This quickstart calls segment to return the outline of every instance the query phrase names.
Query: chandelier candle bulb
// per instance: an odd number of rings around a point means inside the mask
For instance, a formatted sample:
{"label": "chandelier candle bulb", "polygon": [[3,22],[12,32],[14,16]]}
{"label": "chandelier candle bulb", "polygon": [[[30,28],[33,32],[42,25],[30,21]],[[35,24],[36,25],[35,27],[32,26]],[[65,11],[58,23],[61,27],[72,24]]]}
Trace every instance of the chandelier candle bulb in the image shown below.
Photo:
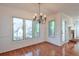
{"label": "chandelier candle bulb", "polygon": [[38,22],[43,24],[44,23],[46,22],[46,15],[45,15],[41,12],[40,11],[41,11],[40,8],[40,3],[38,3],[38,8],[39,10],[38,9],[39,12],[34,14],[33,19],[34,21],[38,21]]}
{"label": "chandelier candle bulb", "polygon": [[33,20],[35,17],[36,16],[33,16]]}
{"label": "chandelier candle bulb", "polygon": [[44,13],[40,13],[40,16],[44,15],[42,14]]}
{"label": "chandelier candle bulb", "polygon": [[46,18],[46,15],[44,15],[44,18]]}
{"label": "chandelier candle bulb", "polygon": [[33,16],[33,20],[36,20],[37,17],[35,16]]}
{"label": "chandelier candle bulb", "polygon": [[35,13],[35,16],[37,16],[37,13]]}

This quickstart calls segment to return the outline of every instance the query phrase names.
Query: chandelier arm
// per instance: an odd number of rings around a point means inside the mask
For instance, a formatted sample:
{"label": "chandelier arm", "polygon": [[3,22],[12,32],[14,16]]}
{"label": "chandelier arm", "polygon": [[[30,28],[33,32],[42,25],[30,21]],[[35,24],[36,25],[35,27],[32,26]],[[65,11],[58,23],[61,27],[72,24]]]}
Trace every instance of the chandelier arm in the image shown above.
{"label": "chandelier arm", "polygon": [[39,13],[39,17],[40,15],[40,3],[38,3]]}
{"label": "chandelier arm", "polygon": [[33,18],[34,22],[36,19],[39,23],[43,23],[42,24],[46,22],[46,16],[45,14],[43,18],[43,13],[42,15],[41,10],[40,3],[38,3],[38,17],[36,13],[35,16]]}
{"label": "chandelier arm", "polygon": [[41,22],[42,18],[41,20],[42,16],[40,14],[40,3],[38,3],[39,13],[38,11],[39,16],[38,14],[39,19],[38,20],[40,24]]}

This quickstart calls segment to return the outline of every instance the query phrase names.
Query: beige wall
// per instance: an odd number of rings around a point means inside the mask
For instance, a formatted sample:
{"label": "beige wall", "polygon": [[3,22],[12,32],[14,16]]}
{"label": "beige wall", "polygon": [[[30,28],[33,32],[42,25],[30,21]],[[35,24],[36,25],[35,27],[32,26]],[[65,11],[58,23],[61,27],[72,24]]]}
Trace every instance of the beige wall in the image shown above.
{"label": "beige wall", "polygon": [[0,6],[0,53],[3,52],[4,52],[15,49],[23,47],[34,44],[39,43],[45,41],[44,37],[45,39],[44,35],[45,31],[44,32],[45,29],[43,23],[41,26],[41,30],[40,28],[41,33],[40,34],[40,38],[36,39],[29,39],[18,41],[13,41],[12,38],[12,16],[21,17],[27,19],[33,18],[31,17],[35,14],[28,12],[27,12],[23,10],[12,8],[7,7],[3,6]]}
{"label": "beige wall", "polygon": [[[57,13],[50,15],[47,17],[47,21],[46,24],[41,24],[40,27],[40,38],[36,39],[29,39],[18,41],[13,41],[12,38],[12,16],[20,17],[23,18],[28,19],[32,18],[32,17],[34,14],[30,12],[26,12],[28,11],[26,10],[27,11],[18,9],[12,8],[11,7],[9,8],[10,7],[0,6],[0,54],[1,52],[5,52],[11,50],[12,50],[23,47],[38,43],[45,41],[48,41],[49,42],[57,45],[60,46],[62,45],[61,32],[61,13]],[[56,30],[55,37],[52,38],[48,37],[48,22],[52,19],[53,19],[54,16],[56,23]]]}
{"label": "beige wall", "polygon": [[[60,46],[61,44],[61,18],[60,13],[56,13],[51,15],[48,17],[48,20],[46,25],[47,27],[46,26],[47,37],[47,41],[56,45]],[[54,17],[55,19],[56,23],[56,27],[55,31],[56,29],[55,35],[56,36],[51,38],[49,37],[48,36],[48,22],[53,19]]]}
{"label": "beige wall", "polygon": [[[68,26],[72,24],[73,23],[70,23],[72,19],[71,20],[71,16],[70,18],[69,16],[59,12],[60,13],[57,13],[53,14],[48,17],[48,20],[46,24],[47,28],[46,26],[47,37],[47,41],[56,45],[60,46],[66,42],[68,42],[70,38],[69,36],[68,27]],[[48,36],[48,22],[53,19],[54,17],[56,22],[56,23],[55,36],[51,38],[49,37]],[[65,41],[63,41],[62,36],[62,20],[66,21],[66,37]]]}
{"label": "beige wall", "polygon": [[66,25],[65,29],[66,27],[65,36],[66,37],[64,41],[63,38],[61,43],[63,44],[69,41],[70,39],[69,30],[69,26],[71,23],[70,24],[71,20],[71,17],[67,16],[69,15],[61,14],[62,18],[61,16],[61,20],[66,22]]}

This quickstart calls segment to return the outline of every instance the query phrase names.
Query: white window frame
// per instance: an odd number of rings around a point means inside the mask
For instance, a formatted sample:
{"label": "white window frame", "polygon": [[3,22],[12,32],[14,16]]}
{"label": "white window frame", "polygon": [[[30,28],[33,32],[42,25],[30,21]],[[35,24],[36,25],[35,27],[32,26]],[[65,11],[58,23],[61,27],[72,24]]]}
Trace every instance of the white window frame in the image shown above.
{"label": "white window frame", "polygon": [[[56,23],[55,19],[53,19],[49,21],[48,24],[48,37],[50,38],[55,37],[56,27]],[[54,21],[55,25],[54,23],[54,32],[52,36],[50,34],[50,25],[49,25],[51,21]]]}
{"label": "white window frame", "polygon": [[[18,39],[14,40],[14,29],[13,25],[14,27],[13,18],[23,19],[22,18],[13,16],[12,19],[12,40],[15,41],[19,41],[24,39],[24,38],[23,36],[23,39],[22,39],[16,40]],[[24,26],[24,22],[23,25]],[[24,29],[24,27],[22,28]],[[24,31],[22,32],[24,33]],[[24,34],[22,35],[24,36]]]}
{"label": "white window frame", "polygon": [[26,20],[32,20],[30,19],[25,19],[20,17],[12,16],[12,39],[13,41],[20,41],[16,39],[17,40],[14,40],[14,33],[13,28],[14,30],[13,26],[14,26],[13,22],[13,18],[16,18],[23,19],[23,39],[20,40],[26,40],[35,38],[33,39],[41,37],[40,36],[40,23],[39,26],[39,36],[37,37],[33,37],[33,32],[34,28],[33,30],[34,25],[33,27],[34,21],[32,21],[32,38],[26,38],[26,34],[27,35],[25,31],[26,31],[26,30],[25,26],[26,28],[25,21]]}

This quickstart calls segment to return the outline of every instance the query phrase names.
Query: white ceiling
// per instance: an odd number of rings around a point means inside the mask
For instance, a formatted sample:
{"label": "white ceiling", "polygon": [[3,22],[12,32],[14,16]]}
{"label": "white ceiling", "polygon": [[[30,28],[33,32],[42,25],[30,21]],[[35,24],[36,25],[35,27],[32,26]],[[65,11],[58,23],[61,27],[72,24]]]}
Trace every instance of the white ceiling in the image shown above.
{"label": "white ceiling", "polygon": [[[79,3],[42,3],[41,6],[41,12],[42,12],[49,15],[50,14],[58,12],[62,12],[70,16],[78,16],[79,14]],[[0,4],[1,5],[10,7],[17,8],[25,10],[29,12],[35,12],[33,13],[38,12],[38,4],[36,3],[6,3],[4,4]]]}

